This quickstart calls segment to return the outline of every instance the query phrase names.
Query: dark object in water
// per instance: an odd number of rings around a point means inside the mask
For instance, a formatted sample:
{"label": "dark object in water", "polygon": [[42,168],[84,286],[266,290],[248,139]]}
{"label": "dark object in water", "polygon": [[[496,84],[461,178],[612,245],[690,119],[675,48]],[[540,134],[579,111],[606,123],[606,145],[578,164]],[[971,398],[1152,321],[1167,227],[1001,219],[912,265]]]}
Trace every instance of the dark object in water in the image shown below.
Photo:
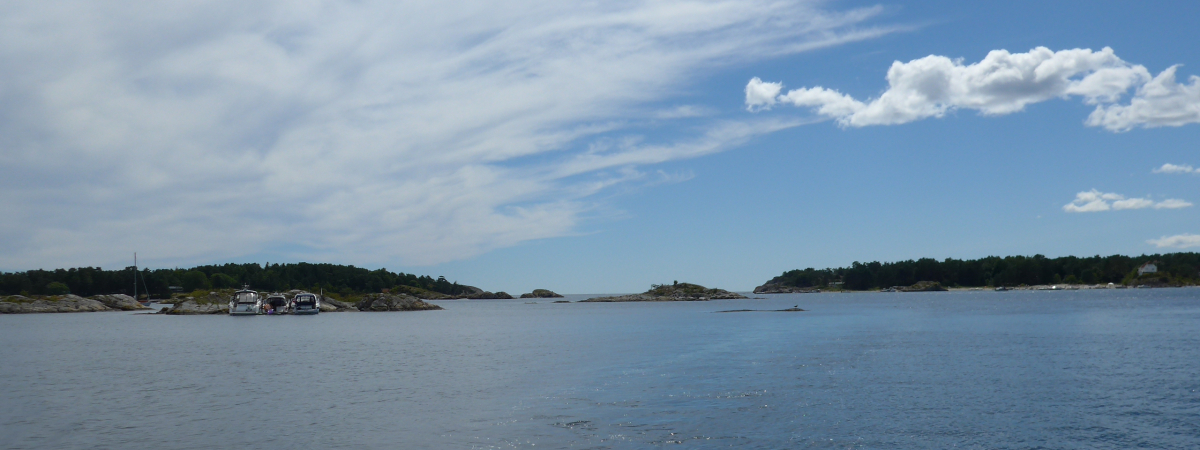
{"label": "dark object in water", "polygon": [[807,310],[796,307],[791,308],[776,310],[759,310],[749,309],[733,310],[715,311],[718,313],[749,312],[802,312]]}

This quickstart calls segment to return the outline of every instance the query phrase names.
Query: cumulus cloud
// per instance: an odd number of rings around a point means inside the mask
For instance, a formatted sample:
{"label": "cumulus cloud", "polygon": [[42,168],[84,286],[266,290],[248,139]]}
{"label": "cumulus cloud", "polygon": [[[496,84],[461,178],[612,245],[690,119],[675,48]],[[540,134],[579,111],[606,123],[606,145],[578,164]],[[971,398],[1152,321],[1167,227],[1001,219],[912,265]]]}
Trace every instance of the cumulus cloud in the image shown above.
{"label": "cumulus cloud", "polygon": [[745,89],[745,102],[749,111],[754,111],[768,109],[776,103],[776,98],[779,94],[782,88],[782,83],[773,83],[763,82],[759,77],[755,77],[750,80]]}
{"label": "cumulus cloud", "polygon": [[[784,120],[716,121],[703,105],[661,109],[681,102],[682,81],[698,69],[746,62],[873,37],[893,31],[865,24],[880,8],[830,11],[805,0],[745,0],[575,3],[522,0],[500,3],[357,1],[174,2],[155,4],[77,1],[0,3],[0,210],[0,267],[15,269],[122,263],[134,249],[164,265],[222,260],[267,252],[300,259],[367,264],[437,264],[530,240],[576,233],[597,192],[619,184],[684,178],[636,176],[636,166],[724,151],[758,134],[800,123]],[[694,121],[695,132],[669,142],[634,142],[593,151],[600,136],[627,138],[647,126],[636,121]]]}
{"label": "cumulus cloud", "polygon": [[1141,209],[1147,208],[1162,209],[1175,209],[1193,206],[1192,203],[1179,199],[1167,199],[1157,203],[1147,198],[1127,198],[1122,195],[1114,193],[1104,193],[1093,189],[1089,191],[1078,192],[1074,201],[1063,206],[1063,210],[1070,213],[1097,212],[1112,210]]}
{"label": "cumulus cloud", "polygon": [[1164,236],[1157,239],[1150,239],[1145,242],[1154,245],[1159,248],[1172,248],[1181,249],[1193,247],[1200,247],[1200,235],[1186,233],[1172,236]]}
{"label": "cumulus cloud", "polygon": [[1152,170],[1152,173],[1164,173],[1168,174],[1189,173],[1200,173],[1200,171],[1195,170],[1191,165],[1178,165],[1166,163],[1160,167]]}
{"label": "cumulus cloud", "polygon": [[1106,211],[1110,209],[1109,201],[1118,200],[1122,200],[1125,198],[1119,194],[1107,193],[1102,193],[1094,189],[1090,191],[1079,192],[1071,203],[1063,206],[1063,209],[1067,212],[1093,212]]}
{"label": "cumulus cloud", "polygon": [[1102,126],[1113,131],[1125,131],[1139,126],[1147,128],[1182,125],[1200,122],[1200,77],[1194,76],[1189,77],[1190,84],[1179,84],[1175,77],[1177,66],[1173,66],[1158,74],[1154,79],[1138,88],[1137,92],[1128,105],[1115,104],[1098,106],[1089,116],[1086,123],[1092,126]]}
{"label": "cumulus cloud", "polygon": [[[896,60],[887,72],[888,89],[876,99],[864,102],[825,87],[801,88],[767,98],[773,91],[782,91],[782,84],[765,82],[755,77],[746,87],[746,105],[753,112],[780,103],[811,108],[819,115],[836,120],[841,126],[852,127],[901,124],[932,117],[942,117],[948,112],[959,109],[977,110],[984,115],[1003,115],[1021,111],[1028,105],[1056,98],[1079,97],[1087,104],[1098,105],[1085,123],[1091,126],[1102,126],[1112,131],[1124,131],[1136,127],[1177,126],[1200,122],[1200,89],[1193,75],[1190,86],[1175,82],[1176,67],[1171,67],[1154,78],[1144,66],[1131,64],[1117,57],[1111,48],[1062,50],[1056,52],[1044,47],[1038,47],[1025,53],[1011,53],[1005,50],[993,50],[980,62],[969,64],[943,56],[933,55],[903,63]],[[1135,86],[1136,90],[1128,105],[1116,104]]]}

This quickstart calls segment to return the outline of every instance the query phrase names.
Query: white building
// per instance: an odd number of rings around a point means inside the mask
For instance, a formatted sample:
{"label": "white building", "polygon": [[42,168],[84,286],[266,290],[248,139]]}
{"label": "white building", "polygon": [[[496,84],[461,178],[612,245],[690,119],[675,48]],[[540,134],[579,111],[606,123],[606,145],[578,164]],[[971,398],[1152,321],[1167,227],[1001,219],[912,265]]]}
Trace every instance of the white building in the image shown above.
{"label": "white building", "polygon": [[1155,264],[1151,262],[1149,262],[1142,265],[1138,270],[1138,277],[1146,273],[1157,273],[1157,268]]}

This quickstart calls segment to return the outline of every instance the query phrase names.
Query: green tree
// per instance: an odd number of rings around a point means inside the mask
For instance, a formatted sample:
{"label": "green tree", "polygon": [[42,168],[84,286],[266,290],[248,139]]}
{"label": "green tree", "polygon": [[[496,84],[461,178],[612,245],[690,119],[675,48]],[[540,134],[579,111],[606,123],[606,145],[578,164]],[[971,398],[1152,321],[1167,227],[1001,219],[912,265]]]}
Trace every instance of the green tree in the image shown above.
{"label": "green tree", "polygon": [[182,277],[181,283],[184,290],[189,292],[201,289],[208,289],[212,286],[207,276],[202,272],[198,270],[189,270]]}
{"label": "green tree", "polygon": [[48,295],[65,295],[70,293],[69,287],[65,284],[61,282],[52,282],[47,284],[45,290]]}
{"label": "green tree", "polygon": [[237,283],[237,280],[230,276],[223,273],[218,272],[209,277],[212,287],[219,289],[239,287]]}

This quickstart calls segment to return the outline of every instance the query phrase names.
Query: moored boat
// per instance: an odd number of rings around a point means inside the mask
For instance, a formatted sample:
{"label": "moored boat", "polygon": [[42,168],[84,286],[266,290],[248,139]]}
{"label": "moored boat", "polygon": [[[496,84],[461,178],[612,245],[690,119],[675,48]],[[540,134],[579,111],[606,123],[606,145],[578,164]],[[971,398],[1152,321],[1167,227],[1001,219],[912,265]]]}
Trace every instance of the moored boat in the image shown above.
{"label": "moored boat", "polygon": [[262,299],[258,292],[245,288],[234,293],[229,302],[229,315],[234,316],[250,316],[259,314],[263,304]]}
{"label": "moored boat", "polygon": [[288,303],[287,298],[281,293],[273,293],[268,295],[264,304],[265,313],[273,315],[278,314],[284,314],[288,313],[287,309]]}
{"label": "moored boat", "polygon": [[296,294],[291,303],[291,313],[299,315],[314,315],[319,313],[320,309],[320,298],[315,294],[307,292],[302,292],[297,294]]}

